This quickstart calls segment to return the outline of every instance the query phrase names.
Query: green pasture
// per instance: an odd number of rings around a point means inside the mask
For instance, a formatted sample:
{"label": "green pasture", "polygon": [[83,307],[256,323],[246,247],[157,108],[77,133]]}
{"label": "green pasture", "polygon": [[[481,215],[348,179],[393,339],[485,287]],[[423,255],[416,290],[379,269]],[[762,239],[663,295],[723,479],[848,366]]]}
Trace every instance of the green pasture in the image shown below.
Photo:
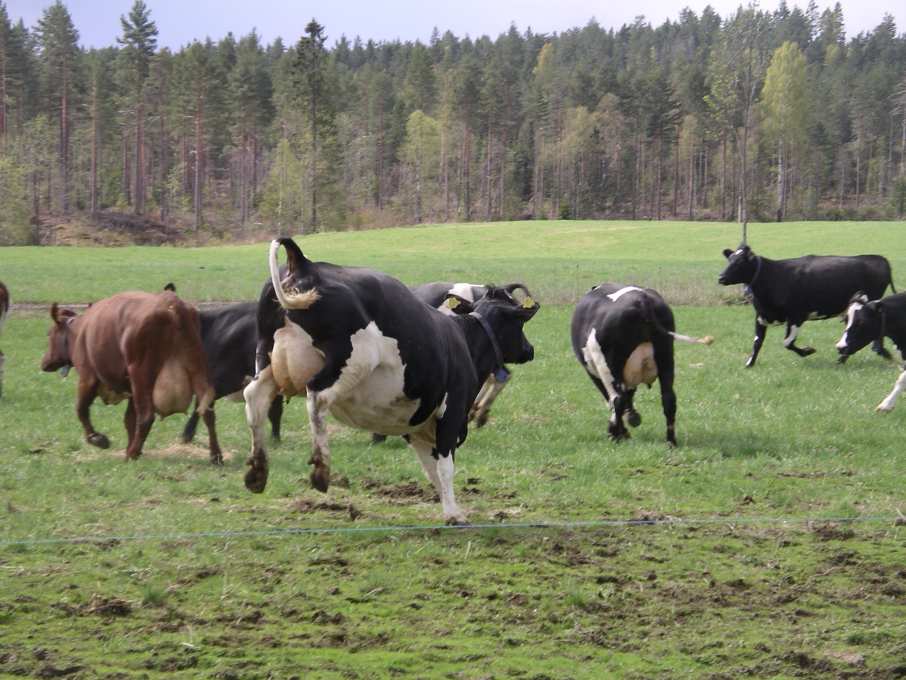
{"label": "green pasture", "polygon": [[[625,281],[657,287],[675,304],[714,304],[731,296],[716,284],[723,248],[736,248],[741,232],[738,224],[675,222],[526,221],[503,223],[418,226],[374,231],[314,234],[300,241],[309,259],[378,268],[412,285],[434,280],[526,281],[541,300],[571,304],[589,288],[603,280]],[[155,289],[172,280],[189,300],[255,300],[267,273],[267,249],[257,244],[198,248],[152,247],[95,248],[71,247],[0,248],[0,278],[8,286],[15,302],[88,302],[125,289]],[[770,257],[792,257],[807,253],[881,253],[891,260],[895,277],[898,271],[906,275],[906,222],[801,222],[750,225],[749,242],[756,251]]]}
{"label": "green pasture", "polygon": [[[221,469],[208,465],[202,426],[195,446],[178,445],[181,417],[155,423],[141,461],[124,463],[123,405],[93,409],[94,425],[112,438],[112,449],[102,452],[84,444],[74,412],[75,381],[38,371],[49,319],[39,310],[16,312],[0,340],[8,362],[0,411],[0,677],[157,678],[662,678],[811,677],[894,678],[906,675],[906,544],[903,437],[906,403],[885,417],[872,412],[896,380],[897,368],[866,351],[839,367],[833,346],[843,327],[834,320],[806,324],[800,338],[819,352],[804,360],[781,348],[782,330],[771,328],[756,369],[742,368],[752,340],[753,314],[747,306],[708,304],[739,295],[714,283],[722,261],[719,250],[739,242],[736,225],[536,222],[315,235],[301,242],[312,258],[380,267],[412,283],[436,279],[526,281],[544,306],[527,328],[537,360],[516,370],[487,427],[472,431],[457,456],[456,493],[472,521],[501,528],[356,531],[381,526],[440,525],[440,510],[414,456],[399,439],[373,447],[367,434],[330,423],[335,484],[325,496],[308,487],[308,435],[304,404],[293,400],[285,410],[283,442],[271,450],[270,481],[265,493],[252,496],[241,484],[249,439],[241,404],[218,402],[218,428],[228,461]],[[672,301],[680,332],[716,337],[713,347],[677,345],[678,449],[668,449],[657,386],[636,396],[643,423],[620,445],[607,441],[605,407],[569,347],[570,298],[606,279],[661,285]],[[155,289],[172,279],[189,299],[252,298],[266,273],[266,248],[261,245],[190,250],[166,248],[0,250],[0,275],[18,301],[89,301],[123,288]],[[750,242],[766,255],[879,252],[905,273],[903,224],[751,225]],[[594,520],[639,520],[627,526],[512,529],[505,525]],[[296,527],[354,531],[316,535],[284,533]],[[672,518],[699,523],[652,526],[643,520]]]}

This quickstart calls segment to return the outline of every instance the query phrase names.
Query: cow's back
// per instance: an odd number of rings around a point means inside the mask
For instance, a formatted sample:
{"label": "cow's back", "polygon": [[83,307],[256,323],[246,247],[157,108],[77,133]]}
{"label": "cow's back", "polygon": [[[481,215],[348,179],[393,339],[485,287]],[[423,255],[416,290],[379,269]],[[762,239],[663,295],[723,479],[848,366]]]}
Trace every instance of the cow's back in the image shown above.
{"label": "cow's back", "polygon": [[94,303],[84,314],[73,353],[73,363],[79,372],[92,371],[102,383],[115,392],[130,392],[128,366],[148,361],[161,365],[168,379],[175,374],[201,371],[206,376],[200,336],[200,327],[197,312],[170,291],[160,293],[124,292]]}
{"label": "cow's back", "polygon": [[789,271],[789,281],[782,276],[772,286],[779,290],[778,295],[786,298],[786,306],[793,307],[804,305],[808,308],[802,311],[817,317],[829,317],[844,313],[853,295],[860,291],[866,293],[870,299],[879,299],[891,282],[891,271],[889,263],[883,256],[875,255],[843,256],[823,256],[810,255],[799,258],[779,261],[787,264]]}
{"label": "cow's back", "polygon": [[256,317],[258,303],[240,303],[216,309],[200,311],[201,333],[209,379],[215,389],[218,398],[240,390],[244,386],[246,377],[255,376],[255,354],[258,335]]}

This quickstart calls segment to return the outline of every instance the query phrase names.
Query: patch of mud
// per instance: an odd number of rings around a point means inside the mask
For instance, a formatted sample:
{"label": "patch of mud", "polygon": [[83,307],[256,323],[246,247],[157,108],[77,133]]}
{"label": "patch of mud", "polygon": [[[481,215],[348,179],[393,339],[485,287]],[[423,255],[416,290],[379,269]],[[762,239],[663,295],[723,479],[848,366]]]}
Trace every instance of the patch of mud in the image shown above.
{"label": "patch of mud", "polygon": [[354,521],[363,514],[352,503],[340,503],[328,501],[313,501],[305,499],[300,499],[293,501],[290,505],[290,510],[304,514],[316,512],[344,513],[350,520]]}
{"label": "patch of mud", "polygon": [[429,502],[439,502],[437,495],[433,490],[429,490],[416,482],[404,482],[388,485],[374,480],[366,479],[362,484],[364,488],[374,492],[378,495],[392,500],[418,502],[418,501]]}
{"label": "patch of mud", "polygon": [[[180,459],[188,459],[208,462],[210,458],[208,447],[192,444],[174,443],[164,448],[156,449],[145,449],[139,459],[161,460]],[[125,460],[125,449],[119,450],[98,450],[93,448],[89,450],[84,450],[73,456],[77,462],[83,461],[87,462],[100,460],[115,459]],[[232,461],[234,456],[229,450],[222,450],[224,462]],[[122,431],[123,440],[126,440],[126,432]]]}
{"label": "patch of mud", "polygon": [[70,616],[87,616],[116,617],[127,616],[132,613],[132,604],[128,601],[120,598],[110,597],[94,594],[89,602],[81,605],[71,605],[67,603],[58,603],[52,606]]}
{"label": "patch of mud", "polygon": [[811,530],[819,540],[825,541],[838,540],[847,540],[852,538],[856,535],[854,531],[850,526],[846,526],[833,522],[817,524],[810,525]]}

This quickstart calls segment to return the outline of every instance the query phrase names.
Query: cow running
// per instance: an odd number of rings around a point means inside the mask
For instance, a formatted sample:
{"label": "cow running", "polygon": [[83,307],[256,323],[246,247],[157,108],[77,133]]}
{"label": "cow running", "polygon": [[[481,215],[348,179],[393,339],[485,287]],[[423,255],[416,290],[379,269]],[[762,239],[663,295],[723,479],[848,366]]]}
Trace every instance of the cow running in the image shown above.
{"label": "cow running", "polygon": [[40,366],[47,372],[60,371],[64,378],[72,366],[78,372],[77,413],[88,443],[106,450],[111,445],[107,436],[95,430],[89,418],[90,405],[98,395],[106,405],[128,399],[124,422],[128,439],[126,459],[139,458],[156,413],[163,417],[187,410],[194,396],[208,429],[211,463],[222,464],[222,455],[216,435],[214,414],[210,407],[215,391],[209,386],[200,335],[197,311],[169,291],[160,293],[128,292],[117,294],[93,304],[81,315],[53,304],[51,308],[52,325],[49,332],[49,346]]}
{"label": "cow running", "polygon": [[[271,281],[265,285],[259,303],[258,375],[245,391],[247,421],[252,431],[252,451],[244,484],[253,492],[264,491],[268,472],[262,425],[267,409],[277,392],[289,396],[305,393],[313,442],[311,483],[317,490],[327,491],[330,480],[330,456],[325,419],[327,409],[344,424],[371,432],[406,436],[441,500],[444,519],[451,523],[465,523],[465,515],[455,501],[453,487],[455,451],[467,437],[469,410],[479,390],[479,379],[508,362],[519,364],[533,360],[534,350],[523,333],[523,325],[535,315],[539,306],[529,299],[520,305],[503,289],[491,288],[470,315],[449,317],[421,302],[404,284],[385,274],[368,269],[345,267],[308,260],[293,240],[284,238],[271,243],[269,258]],[[276,262],[279,247],[286,249],[287,265],[283,278]]]}
{"label": "cow running", "polygon": [[628,438],[630,434],[623,421],[624,416],[631,427],[639,426],[642,419],[634,407],[633,400],[637,387],[643,383],[650,387],[656,378],[660,384],[662,406],[667,425],[666,440],[671,445],[676,446],[675,426],[676,400],[674,389],[674,340],[710,345],[712,337],[696,338],[676,333],[674,318],[670,307],[654,289],[611,283],[603,283],[594,287],[579,301],[572,317],[571,332],[572,344],[576,357],[604,398],[610,410],[608,433],[613,440]]}
{"label": "cow running", "polygon": [[[878,343],[883,342],[884,337],[889,337],[899,349],[902,358],[906,359],[906,293],[890,295],[879,300],[870,300],[866,294],[858,293],[851,301],[846,311],[845,321],[846,325],[843,335],[836,345],[837,350],[843,358],[851,356],[871,342]],[[892,410],[900,393],[906,388],[906,369],[899,376],[891,392],[875,409],[879,412],[888,412]]]}
{"label": "cow running", "polygon": [[[767,325],[786,322],[786,330],[783,345],[803,358],[816,352],[812,347],[797,347],[795,342],[802,325],[809,319],[824,319],[842,314],[857,291],[866,292],[871,299],[880,298],[889,285],[894,292],[889,261],[878,255],[840,256],[820,256],[810,255],[792,259],[774,260],[755,254],[748,245],[742,245],[734,251],[726,249],[722,253],[729,262],[717,281],[722,285],[745,284],[751,295],[756,314],[755,333],[752,352],[745,365],[749,367],[754,366],[765,337]],[[885,358],[890,357],[880,340],[873,345],[873,350]]]}

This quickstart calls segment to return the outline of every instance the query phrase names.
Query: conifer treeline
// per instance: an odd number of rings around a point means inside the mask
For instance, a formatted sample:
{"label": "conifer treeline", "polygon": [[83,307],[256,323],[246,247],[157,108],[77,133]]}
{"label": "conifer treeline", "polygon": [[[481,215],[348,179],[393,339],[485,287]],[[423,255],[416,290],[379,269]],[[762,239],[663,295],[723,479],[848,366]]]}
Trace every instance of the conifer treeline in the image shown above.
{"label": "conifer treeline", "polygon": [[285,231],[344,228],[418,222],[602,216],[699,219],[864,218],[902,216],[906,202],[906,39],[887,15],[873,31],[845,38],[842,9],[790,8],[783,2],[773,13],[749,5],[722,19],[709,8],[699,15],[689,10],[655,28],[642,19],[613,31],[594,23],[553,36],[512,29],[496,38],[469,39],[435,31],[428,43],[338,39],[328,46],[326,29],[311,19],[295,45],[263,44],[257,34],[194,42],[175,52],[157,46],[157,29],[147,5],[137,0],[122,21],[117,45],[88,51],[78,46],[78,32],[63,1],[56,0],[33,28],[11,19],[0,4],[0,243],[35,240],[42,217],[113,210],[134,212],[187,228],[242,228],[259,223]]}

